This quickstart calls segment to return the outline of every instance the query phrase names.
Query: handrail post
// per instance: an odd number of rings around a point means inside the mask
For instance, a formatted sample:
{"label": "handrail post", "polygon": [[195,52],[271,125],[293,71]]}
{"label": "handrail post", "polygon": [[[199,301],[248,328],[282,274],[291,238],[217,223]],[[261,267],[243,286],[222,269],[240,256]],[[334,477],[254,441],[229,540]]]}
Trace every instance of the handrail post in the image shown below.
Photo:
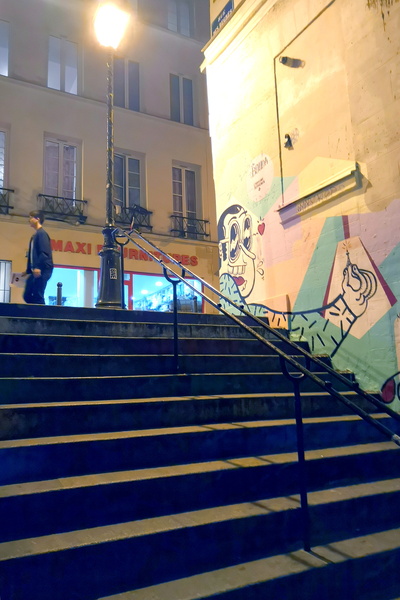
{"label": "handrail post", "polygon": [[118,232],[116,229],[113,233],[113,238],[115,242],[120,248],[120,260],[121,282],[121,309],[126,309],[125,297],[124,282],[125,281],[124,276],[124,246],[129,243],[129,238],[125,238],[125,241],[120,241],[118,238]]}
{"label": "handrail post", "polygon": [[283,357],[280,357],[282,371],[286,378],[292,382],[294,391],[294,401],[296,429],[297,451],[298,458],[300,498],[302,521],[303,547],[305,551],[310,552],[311,548],[310,539],[310,521],[308,501],[306,465],[304,443],[304,434],[300,388],[300,383],[305,377],[304,373],[289,373],[286,361]]}
{"label": "handrail post", "polygon": [[302,414],[302,407],[300,391],[300,379],[293,380],[294,391],[295,409],[296,428],[297,448],[299,471],[300,496],[302,517],[303,535],[303,549],[308,552],[311,550],[310,541],[310,522],[308,501],[307,484],[306,465],[304,445],[304,432]]}
{"label": "handrail post", "polygon": [[63,285],[62,282],[58,282],[57,285],[57,298],[56,300],[57,306],[61,306],[62,304],[62,289]]}
{"label": "handrail post", "polygon": [[[178,337],[178,331],[177,298],[177,292],[176,288],[180,280],[176,280],[171,278],[168,274],[164,265],[163,270],[164,276],[168,282],[172,284],[173,288],[173,317],[174,339],[174,364],[175,372],[178,373],[179,371],[179,360]],[[185,276],[185,271],[186,270],[182,269],[182,278],[186,277]]]}

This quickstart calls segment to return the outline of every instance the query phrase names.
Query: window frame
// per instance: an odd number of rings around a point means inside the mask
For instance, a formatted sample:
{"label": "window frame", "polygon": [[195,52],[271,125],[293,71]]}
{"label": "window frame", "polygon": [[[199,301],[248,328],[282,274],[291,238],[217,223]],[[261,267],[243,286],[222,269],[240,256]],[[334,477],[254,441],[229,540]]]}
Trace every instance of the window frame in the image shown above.
{"label": "window frame", "polygon": [[[10,65],[10,22],[0,19],[0,25],[5,25],[4,30],[7,34],[2,38],[0,34],[0,67],[1,67],[1,56],[4,48],[4,55],[6,67],[6,72],[1,72],[0,70],[0,75],[5,77],[9,77]],[[6,42],[3,47],[1,44],[2,39]],[[2,31],[0,26],[0,33],[1,35],[1,30]]]}
{"label": "window frame", "polygon": [[[123,108],[137,112],[141,112],[140,67],[140,63],[123,57],[115,56],[113,60],[113,76],[114,106],[116,107]],[[118,89],[119,87],[116,77],[118,70],[121,72],[119,66],[123,66],[123,74],[122,89]],[[134,70],[131,77],[131,66],[135,65]],[[119,98],[123,97],[122,103]]]}
{"label": "window frame", "polygon": [[[170,73],[170,119],[175,122],[179,122],[191,126],[195,126],[194,93],[194,83],[192,79],[175,73]],[[189,89],[186,82],[190,82],[190,97],[184,92]]]}
{"label": "window frame", "polygon": [[[79,49],[78,44],[64,37],[60,36],[48,35],[48,42],[47,67],[47,88],[75,95],[79,95]],[[75,52],[73,68],[76,70],[76,80],[72,90],[66,89],[67,85],[67,77],[68,69],[70,66],[68,62],[68,51],[73,48]],[[54,85],[49,81],[52,76],[50,67],[52,50],[52,40],[56,40],[60,46],[54,49],[57,54],[56,61],[52,61],[57,65],[59,70],[58,77],[58,83]]]}
{"label": "window frame", "polygon": [[[192,5],[186,0],[168,0],[167,11],[167,29],[175,33],[191,38],[193,37],[194,23]],[[187,10],[188,17],[187,30],[185,20],[183,14],[183,9]],[[174,13],[172,20],[171,18],[172,12]]]}
{"label": "window frame", "polygon": [[[202,218],[201,184],[201,168],[199,165],[195,165],[178,161],[172,161],[172,202],[173,214],[189,218],[201,220]],[[174,191],[174,182],[178,180],[174,180],[174,169],[178,169],[182,172],[182,177],[181,181],[182,185],[182,192],[181,196],[182,200],[182,210],[176,210],[175,205],[174,196],[179,196]],[[188,185],[187,178],[187,173],[194,173],[194,179],[195,205],[195,211],[189,209],[187,194],[187,189]]]}
{"label": "window frame", "polygon": [[[43,144],[43,183],[42,187],[44,195],[68,198],[71,200],[78,200],[81,196],[81,177],[82,147],[81,142],[74,139],[62,138],[49,134],[45,134]],[[75,197],[66,196],[64,192],[64,185],[63,180],[64,174],[63,170],[64,164],[64,152],[59,151],[58,160],[58,171],[57,194],[54,194],[47,191],[46,186],[46,177],[47,173],[46,164],[46,142],[48,142],[56,144],[63,149],[69,146],[74,147],[76,151],[75,160],[75,189],[73,195]]]}
{"label": "window frame", "polygon": [[[12,270],[12,260],[5,260],[1,259],[0,262],[0,303],[11,303],[11,289],[10,282]],[[6,299],[8,296],[8,300]]]}
{"label": "window frame", "polygon": [[[135,204],[130,204],[129,199],[129,188],[139,189],[139,202],[138,206],[147,210],[146,202],[145,169],[145,155],[138,152],[129,151],[118,148],[114,148],[114,175],[113,179],[114,183],[113,199],[118,207],[128,209],[132,208]],[[116,194],[116,187],[120,187],[117,183],[115,171],[115,162],[116,157],[121,157],[124,159],[123,168],[123,176],[124,180],[123,193],[124,198],[122,204],[120,198]],[[130,158],[139,162],[139,188],[133,186],[129,186],[129,175],[131,172],[128,167]]]}
{"label": "window frame", "polygon": [[0,188],[7,188],[8,186],[8,141],[9,137],[7,129],[0,125],[0,134],[4,134],[4,151],[3,174],[3,181],[1,185],[1,179],[0,182]]}

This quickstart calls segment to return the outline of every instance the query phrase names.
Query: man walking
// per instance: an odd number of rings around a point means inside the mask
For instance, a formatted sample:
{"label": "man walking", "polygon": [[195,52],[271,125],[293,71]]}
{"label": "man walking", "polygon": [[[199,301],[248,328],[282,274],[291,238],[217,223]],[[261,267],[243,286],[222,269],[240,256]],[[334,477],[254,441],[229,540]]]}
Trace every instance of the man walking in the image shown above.
{"label": "man walking", "polygon": [[47,283],[51,276],[53,269],[52,253],[50,240],[49,236],[43,227],[44,217],[42,211],[31,211],[29,214],[29,221],[30,225],[35,231],[30,240],[27,262],[27,268],[25,273],[29,275],[26,283],[23,298],[26,303],[35,304],[45,304],[44,294]]}

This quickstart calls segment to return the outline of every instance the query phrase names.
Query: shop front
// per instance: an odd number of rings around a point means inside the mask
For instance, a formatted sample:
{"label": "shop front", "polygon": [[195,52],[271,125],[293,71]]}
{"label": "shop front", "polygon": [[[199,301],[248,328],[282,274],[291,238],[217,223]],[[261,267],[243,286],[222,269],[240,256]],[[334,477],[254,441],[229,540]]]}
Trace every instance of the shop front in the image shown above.
{"label": "shop front", "polygon": [[[46,222],[45,227],[50,236],[53,253],[54,271],[46,289],[46,304],[52,305],[57,304],[57,291],[61,289],[61,305],[77,307],[94,307],[97,300],[100,272],[100,259],[98,254],[102,247],[102,233],[82,229],[76,230],[53,227]],[[165,278],[162,267],[144,252],[130,243],[124,247],[124,299],[126,308],[132,310],[169,312],[173,308],[173,284]],[[173,259],[181,263],[182,269],[186,268],[213,285],[218,285],[217,273],[218,257],[217,244],[185,240],[181,241],[152,236],[152,242]],[[25,268],[25,253],[21,243],[28,247],[31,231],[25,226],[14,224],[8,227],[4,246],[0,245],[3,262],[8,261],[12,272],[22,272]],[[210,308],[199,293],[203,291],[201,283],[195,279],[187,277],[185,272],[185,279],[190,283],[191,287],[177,280],[176,286],[178,309],[183,312],[210,312]],[[2,294],[12,302],[22,302],[22,289],[12,287],[9,295]],[[182,275],[182,271],[169,263],[177,274]],[[161,258],[161,253],[152,252],[157,258]],[[168,276],[173,278],[173,273],[167,272]],[[162,258],[167,265],[168,259]]]}
{"label": "shop front", "polygon": [[[53,305],[57,304],[58,283],[62,283],[61,292],[61,302],[63,306],[86,307],[94,307],[97,299],[99,276],[99,269],[82,268],[63,266],[55,266],[52,277],[48,284],[46,291],[46,304]],[[173,302],[173,284],[169,282],[161,275],[146,273],[129,272],[125,271],[124,276],[124,299],[126,308],[135,310],[167,312],[172,310]],[[177,285],[177,296],[178,310],[185,312],[203,312],[203,301],[200,295],[180,281]],[[199,291],[203,291],[200,282],[188,279],[189,283]]]}

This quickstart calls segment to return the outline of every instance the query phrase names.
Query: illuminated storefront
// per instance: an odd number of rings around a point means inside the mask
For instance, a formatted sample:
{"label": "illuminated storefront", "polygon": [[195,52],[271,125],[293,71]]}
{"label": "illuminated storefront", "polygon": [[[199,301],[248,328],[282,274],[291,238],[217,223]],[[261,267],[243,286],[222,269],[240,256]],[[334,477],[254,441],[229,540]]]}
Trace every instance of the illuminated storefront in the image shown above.
{"label": "illuminated storefront", "polygon": [[[57,295],[58,283],[62,284],[61,291],[62,304],[66,306],[83,307],[94,307],[97,300],[100,264],[98,253],[102,247],[102,234],[93,228],[67,229],[46,221],[45,228],[50,235],[55,268],[46,289],[46,304],[53,305],[57,303]],[[130,242],[124,249],[124,296],[126,308],[132,310],[145,310],[165,312],[172,310],[173,296],[173,286],[164,276],[162,267]],[[217,272],[218,256],[217,245],[193,240],[178,240],[171,238],[152,236],[152,242],[174,259],[182,264],[182,269],[186,268],[213,285],[218,285],[218,280],[212,281]],[[21,221],[21,225],[15,224],[3,228],[4,234],[0,242],[1,259],[10,263],[12,272],[22,272],[25,268],[25,254],[32,231]],[[200,295],[180,281],[176,287],[179,310],[185,312],[210,312],[210,308]],[[22,302],[22,288],[11,288],[10,302]],[[203,290],[199,281],[185,277],[199,293]],[[157,258],[161,258],[161,253],[153,252]],[[168,264],[168,259],[163,260]]]}

